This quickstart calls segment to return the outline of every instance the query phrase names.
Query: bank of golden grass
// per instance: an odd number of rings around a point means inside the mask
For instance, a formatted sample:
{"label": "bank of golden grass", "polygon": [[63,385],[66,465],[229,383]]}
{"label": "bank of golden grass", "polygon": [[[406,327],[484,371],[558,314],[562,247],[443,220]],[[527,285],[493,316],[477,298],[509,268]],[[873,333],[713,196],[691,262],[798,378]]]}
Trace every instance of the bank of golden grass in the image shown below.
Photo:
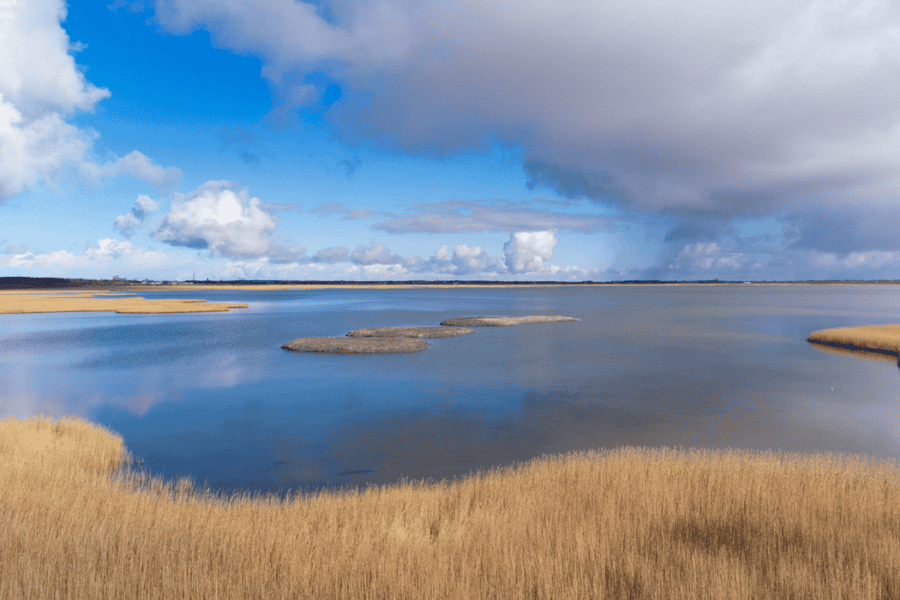
{"label": "bank of golden grass", "polygon": [[221,312],[236,308],[246,308],[248,304],[208,303],[202,299],[159,299],[149,300],[138,296],[116,297],[102,297],[109,292],[104,290],[70,293],[58,292],[9,290],[0,292],[0,314],[47,313],[70,312],[101,312],[105,311],[128,314],[165,314],[178,313]]}
{"label": "bank of golden grass", "polygon": [[878,462],[858,456],[696,451],[628,448],[551,457],[453,482],[425,483],[287,497],[215,496],[192,488],[186,480],[171,486],[121,469],[129,460],[120,438],[84,421],[39,418],[0,421],[0,599],[50,599],[195,598],[244,599],[462,599],[579,598],[706,599],[883,599],[900,598],[900,469],[895,462]]}
{"label": "bank of golden grass", "polygon": [[846,327],[820,330],[812,333],[808,338],[809,342],[840,348],[885,354],[896,356],[900,355],[900,325],[876,325],[870,326]]}

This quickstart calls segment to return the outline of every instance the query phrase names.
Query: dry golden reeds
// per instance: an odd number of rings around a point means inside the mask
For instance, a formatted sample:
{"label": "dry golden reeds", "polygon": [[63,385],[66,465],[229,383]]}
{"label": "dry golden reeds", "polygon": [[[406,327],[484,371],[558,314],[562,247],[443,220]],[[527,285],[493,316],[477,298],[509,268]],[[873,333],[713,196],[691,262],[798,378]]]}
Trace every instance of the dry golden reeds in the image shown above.
{"label": "dry golden reeds", "polygon": [[846,327],[820,330],[812,333],[808,338],[810,342],[838,348],[880,353],[896,356],[900,355],[900,325],[876,325],[870,326]]}
{"label": "dry golden reeds", "polygon": [[881,600],[900,597],[900,469],[895,462],[880,462],[856,456],[626,448],[542,458],[525,464],[473,475],[459,482],[421,483],[301,496],[218,496],[194,489],[187,479],[171,485],[119,469],[128,459],[120,438],[80,421],[38,418],[0,421],[0,599],[216,598],[221,599],[521,599],[813,599]]}
{"label": "dry golden reeds", "polygon": [[103,298],[107,290],[82,293],[67,293],[39,291],[0,291],[0,314],[46,313],[69,312],[98,312],[107,311],[128,314],[160,314],[210,312],[221,312],[236,308],[246,308],[248,304],[208,303],[202,299],[161,299],[149,300],[136,296]]}

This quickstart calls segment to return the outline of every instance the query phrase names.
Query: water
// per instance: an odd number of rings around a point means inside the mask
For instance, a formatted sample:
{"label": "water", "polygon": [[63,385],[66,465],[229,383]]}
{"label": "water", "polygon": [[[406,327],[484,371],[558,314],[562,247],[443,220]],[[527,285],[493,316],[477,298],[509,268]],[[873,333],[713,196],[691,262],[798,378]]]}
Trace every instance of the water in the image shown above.
{"label": "water", "polygon": [[[249,309],[193,315],[123,315],[92,313],[0,316],[0,416],[46,413],[83,416],[122,434],[130,451],[153,473],[173,478],[189,475],[217,490],[284,491],[390,484],[403,478],[443,480],[552,453],[633,445],[850,452],[891,459],[900,458],[898,370],[895,360],[870,360],[823,350],[804,341],[810,332],[820,328],[897,322],[900,287],[892,286],[659,286],[414,289],[343,289],[300,291],[195,291],[146,293],[144,297],[203,297],[211,301],[250,303]],[[557,314],[578,317],[579,322],[476,329],[476,334],[430,341],[428,350],[414,354],[359,356],[303,354],[281,350],[280,345],[297,337],[342,335],[354,328],[436,324],[451,316]]]}

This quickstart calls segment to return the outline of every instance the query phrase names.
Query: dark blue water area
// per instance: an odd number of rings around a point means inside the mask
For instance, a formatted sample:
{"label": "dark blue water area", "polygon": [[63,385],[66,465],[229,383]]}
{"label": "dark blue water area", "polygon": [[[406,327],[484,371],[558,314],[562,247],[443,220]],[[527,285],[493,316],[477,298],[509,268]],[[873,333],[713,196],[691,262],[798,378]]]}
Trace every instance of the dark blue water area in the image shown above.
{"label": "dark blue water area", "polygon": [[[116,431],[149,471],[172,479],[188,475],[218,491],[306,491],[456,478],[472,472],[516,464],[542,455],[631,445],[854,453],[889,459],[900,458],[899,373],[896,360],[876,360],[823,350],[804,341],[813,330],[829,327],[897,322],[898,286],[738,286],[331,289],[294,291],[196,290],[141,293],[146,298],[182,297],[250,305],[225,313],[170,315],[125,315],[94,313],[0,316],[0,408],[2,415],[46,414],[83,416]],[[342,336],[354,328],[437,324],[452,316],[558,314],[579,318],[579,322],[479,328],[472,335],[431,340],[427,351],[396,355],[328,355],[287,352],[280,345],[297,337]]]}

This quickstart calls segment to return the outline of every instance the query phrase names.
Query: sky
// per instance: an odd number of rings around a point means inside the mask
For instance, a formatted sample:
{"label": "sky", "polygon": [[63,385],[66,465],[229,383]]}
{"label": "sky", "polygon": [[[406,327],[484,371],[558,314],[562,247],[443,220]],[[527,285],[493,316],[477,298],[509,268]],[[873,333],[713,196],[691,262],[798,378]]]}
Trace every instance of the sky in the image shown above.
{"label": "sky", "polygon": [[155,279],[410,280],[537,280],[541,281],[899,279],[900,263],[900,3],[890,0],[642,0],[72,0],[0,0],[0,276]]}

